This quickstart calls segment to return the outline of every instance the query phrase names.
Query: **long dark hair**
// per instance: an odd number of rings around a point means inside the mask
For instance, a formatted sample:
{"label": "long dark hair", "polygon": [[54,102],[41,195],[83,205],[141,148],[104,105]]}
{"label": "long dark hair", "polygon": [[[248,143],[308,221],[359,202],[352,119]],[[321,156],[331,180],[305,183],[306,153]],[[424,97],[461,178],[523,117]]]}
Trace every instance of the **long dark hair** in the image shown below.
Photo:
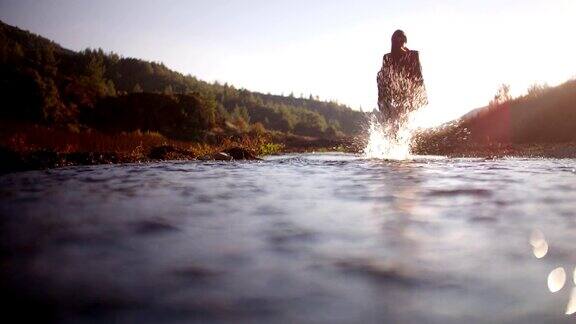
{"label": "long dark hair", "polygon": [[391,38],[391,52],[393,56],[398,56],[402,54],[402,48],[407,42],[407,38],[405,34],[402,30],[396,30],[393,34]]}

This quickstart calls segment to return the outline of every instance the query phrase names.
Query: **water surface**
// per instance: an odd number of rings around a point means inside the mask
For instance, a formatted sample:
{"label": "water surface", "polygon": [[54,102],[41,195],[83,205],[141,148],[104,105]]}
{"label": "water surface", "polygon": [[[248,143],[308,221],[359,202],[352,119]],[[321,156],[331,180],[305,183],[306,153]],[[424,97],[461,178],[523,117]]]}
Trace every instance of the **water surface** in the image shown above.
{"label": "water surface", "polygon": [[255,162],[182,162],[76,167],[10,174],[0,177],[0,209],[2,236],[2,287],[14,307],[29,307],[47,318],[66,323],[136,322],[141,323],[239,322],[388,323],[557,323],[574,321],[576,315],[565,315],[575,283],[576,249],[576,160],[543,159],[458,159],[419,157],[404,161],[369,160],[356,155],[332,154],[279,155]]}

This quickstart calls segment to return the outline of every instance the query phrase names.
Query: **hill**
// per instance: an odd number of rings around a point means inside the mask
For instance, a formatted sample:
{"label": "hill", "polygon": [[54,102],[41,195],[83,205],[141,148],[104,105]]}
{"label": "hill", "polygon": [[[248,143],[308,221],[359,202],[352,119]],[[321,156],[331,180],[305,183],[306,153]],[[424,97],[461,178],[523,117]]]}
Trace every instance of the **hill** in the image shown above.
{"label": "hill", "polygon": [[0,120],[6,123],[25,122],[48,126],[98,130],[111,133],[137,131],[157,132],[171,139],[184,140],[197,140],[212,129],[232,127],[241,132],[255,128],[290,134],[329,138],[353,135],[359,131],[359,124],[363,117],[362,113],[333,102],[324,102],[310,98],[299,98],[266,94],[236,88],[227,84],[209,83],[169,69],[161,63],[146,61],[134,58],[126,58],[114,53],[105,53],[102,49],[76,52],[64,48],[48,39],[0,22],[0,98],[2,105],[0,112]]}
{"label": "hill", "polygon": [[[497,154],[524,155],[521,151],[525,151],[531,155],[550,155],[547,149],[565,148],[567,143],[576,143],[576,80],[571,80],[555,87],[532,87],[526,95],[516,98],[494,99],[488,107],[479,109],[454,122],[437,129],[427,130],[417,136],[413,145],[415,151],[421,154],[458,155],[476,156]],[[572,151],[552,155],[572,155]]]}

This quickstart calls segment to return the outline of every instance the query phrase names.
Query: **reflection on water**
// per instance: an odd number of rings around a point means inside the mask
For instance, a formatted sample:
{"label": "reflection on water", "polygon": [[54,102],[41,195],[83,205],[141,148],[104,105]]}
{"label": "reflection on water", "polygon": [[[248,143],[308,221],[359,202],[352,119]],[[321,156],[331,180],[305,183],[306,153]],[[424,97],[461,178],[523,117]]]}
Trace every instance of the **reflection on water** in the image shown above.
{"label": "reflection on water", "polygon": [[415,157],[408,161],[389,161],[344,154],[302,154],[271,157],[259,162],[167,162],[158,164],[76,167],[0,176],[0,291],[7,310],[22,306],[62,323],[99,323],[118,322],[157,323],[253,322],[376,323],[567,323],[574,319],[575,300],[573,291],[576,229],[574,215],[576,196],[575,160],[534,159],[459,159]]}

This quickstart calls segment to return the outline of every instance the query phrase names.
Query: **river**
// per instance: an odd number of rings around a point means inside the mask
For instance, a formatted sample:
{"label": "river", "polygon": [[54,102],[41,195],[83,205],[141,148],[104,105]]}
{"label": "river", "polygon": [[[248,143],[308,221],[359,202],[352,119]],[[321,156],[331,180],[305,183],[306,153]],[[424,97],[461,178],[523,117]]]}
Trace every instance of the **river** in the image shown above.
{"label": "river", "polygon": [[202,323],[206,322],[291,323],[570,323],[576,319],[576,300],[574,271],[576,264],[576,160],[502,158],[498,159],[461,159],[437,157],[416,157],[403,161],[368,159],[352,154],[327,153],[272,156],[262,161],[224,162],[166,162],[147,164],[83,166],[0,175],[1,283],[5,308],[24,317],[34,317],[61,323]]}

